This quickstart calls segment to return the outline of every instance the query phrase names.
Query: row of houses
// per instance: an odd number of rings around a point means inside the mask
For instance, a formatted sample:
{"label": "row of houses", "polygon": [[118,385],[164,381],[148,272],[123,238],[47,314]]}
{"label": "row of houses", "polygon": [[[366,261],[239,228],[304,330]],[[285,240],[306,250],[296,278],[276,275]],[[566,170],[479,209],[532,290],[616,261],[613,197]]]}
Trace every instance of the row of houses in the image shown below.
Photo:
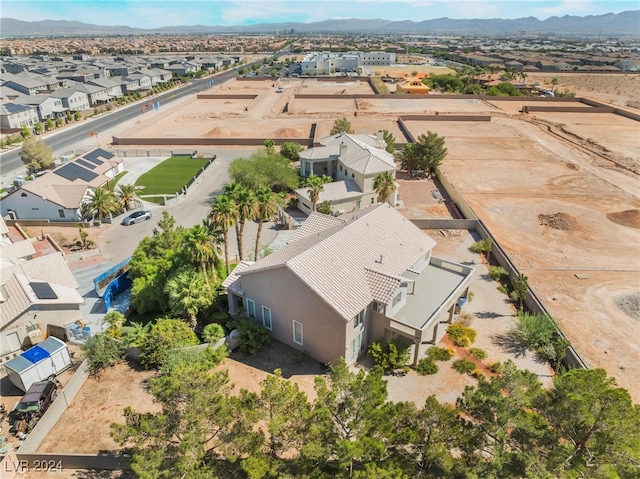
{"label": "row of houses", "polygon": [[4,130],[19,129],[23,127],[33,127],[36,122],[65,116],[69,112],[73,113],[109,103],[125,95],[150,90],[156,86],[166,84],[174,78],[185,76],[203,69],[216,70],[238,63],[241,58],[234,56],[173,57],[111,57],[95,58],[84,55],[77,55],[70,59],[41,56],[4,59],[0,65],[2,76],[0,83],[0,126]]}

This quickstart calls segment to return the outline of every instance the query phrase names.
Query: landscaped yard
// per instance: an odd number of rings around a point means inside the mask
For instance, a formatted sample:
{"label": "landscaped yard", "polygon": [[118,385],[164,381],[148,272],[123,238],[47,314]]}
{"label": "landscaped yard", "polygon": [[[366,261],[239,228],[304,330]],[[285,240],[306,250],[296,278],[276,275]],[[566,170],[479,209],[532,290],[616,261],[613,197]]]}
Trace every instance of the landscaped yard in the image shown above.
{"label": "landscaped yard", "polygon": [[196,175],[197,171],[207,164],[208,159],[192,158],[186,154],[185,156],[173,156],[162,162],[146,173],[140,176],[135,185],[142,188],[141,193],[143,195],[166,194],[170,195],[174,194],[187,184],[190,179]]}

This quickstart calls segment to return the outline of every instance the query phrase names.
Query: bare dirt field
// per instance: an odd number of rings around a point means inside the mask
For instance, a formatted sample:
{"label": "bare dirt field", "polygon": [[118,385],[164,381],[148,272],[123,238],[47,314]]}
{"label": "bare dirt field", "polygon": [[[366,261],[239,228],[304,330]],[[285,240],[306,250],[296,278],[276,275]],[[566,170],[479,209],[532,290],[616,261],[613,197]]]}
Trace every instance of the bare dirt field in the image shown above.
{"label": "bare dirt field", "polygon": [[559,91],[568,90],[575,93],[577,97],[584,97],[591,98],[615,105],[627,106],[631,103],[640,104],[640,74],[618,74],[584,73],[540,72],[535,73],[531,72],[526,79],[527,83],[539,82],[542,88],[553,89],[552,79],[557,77],[558,83],[554,88]]}
{"label": "bare dirt field", "polygon": [[414,65],[398,66],[399,65],[388,66],[376,66],[368,67],[368,70],[372,71],[377,75],[383,76],[402,77],[410,75],[414,72],[421,74],[437,75],[450,73],[454,73],[454,71],[445,67],[438,67],[427,65]]}

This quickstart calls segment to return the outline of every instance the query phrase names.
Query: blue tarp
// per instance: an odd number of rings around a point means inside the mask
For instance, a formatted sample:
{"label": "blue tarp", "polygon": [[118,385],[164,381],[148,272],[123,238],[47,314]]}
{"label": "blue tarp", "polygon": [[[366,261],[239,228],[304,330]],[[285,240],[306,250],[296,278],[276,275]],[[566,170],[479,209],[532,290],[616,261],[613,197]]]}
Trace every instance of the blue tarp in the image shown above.
{"label": "blue tarp", "polygon": [[44,349],[39,346],[34,346],[20,355],[29,361],[34,364],[35,364],[44,359],[50,357],[50,354]]}

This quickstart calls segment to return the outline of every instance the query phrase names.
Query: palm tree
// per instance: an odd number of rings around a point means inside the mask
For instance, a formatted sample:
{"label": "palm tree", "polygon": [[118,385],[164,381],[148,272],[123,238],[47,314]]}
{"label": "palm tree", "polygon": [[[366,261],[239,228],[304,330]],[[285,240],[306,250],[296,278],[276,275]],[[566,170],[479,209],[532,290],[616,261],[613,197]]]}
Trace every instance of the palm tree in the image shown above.
{"label": "palm tree", "polygon": [[236,238],[239,238],[240,234],[240,229],[239,214],[236,202],[236,198],[240,192],[244,187],[243,185],[234,181],[224,185],[223,190],[225,195],[226,195],[233,201],[234,207],[234,215],[235,219],[233,225],[235,228]]}
{"label": "palm tree", "polygon": [[551,83],[553,87],[553,91],[555,94],[556,88],[556,87],[559,81],[558,77],[553,77],[551,81]]}
{"label": "palm tree", "polygon": [[130,205],[131,201],[135,199],[136,195],[136,186],[132,184],[124,184],[122,185],[118,185],[118,188],[116,192],[117,196],[123,203],[126,210],[129,211],[130,209]]}
{"label": "palm tree", "polygon": [[113,193],[102,188],[98,188],[93,190],[87,199],[81,204],[81,212],[84,218],[93,218],[97,217],[100,221],[107,216],[118,213],[121,209],[121,205]]}
{"label": "palm tree", "polygon": [[186,238],[186,245],[194,261],[199,263],[207,288],[210,288],[209,280],[207,270],[207,263],[211,262],[216,255],[216,252],[211,242],[211,236],[207,228],[200,225],[195,225],[189,232]]}
{"label": "palm tree", "polygon": [[419,157],[419,148],[417,144],[413,143],[407,143],[403,148],[396,153],[396,157],[399,162],[402,169],[406,170],[410,173],[416,169]]}
{"label": "palm tree", "polygon": [[257,201],[254,192],[243,186],[234,197],[237,210],[239,227],[239,233],[237,237],[237,243],[239,254],[239,258],[242,262],[244,258],[244,229],[247,220],[252,221],[256,216]]}
{"label": "palm tree", "polygon": [[378,194],[378,201],[382,203],[388,201],[392,193],[396,190],[397,186],[395,182],[395,179],[391,172],[383,172],[374,178],[373,187],[374,191]]}
{"label": "palm tree", "polygon": [[169,297],[169,306],[174,313],[188,316],[190,326],[194,331],[197,326],[197,314],[203,309],[211,305],[213,300],[213,296],[206,284],[203,275],[195,269],[185,268],[180,270],[166,282],[165,291]]}
{"label": "palm tree", "polygon": [[230,272],[229,249],[229,241],[228,232],[229,228],[235,225],[237,221],[235,202],[228,195],[218,195],[211,204],[211,210],[209,216],[213,224],[222,231],[225,256],[225,265],[227,276]]}
{"label": "palm tree", "polygon": [[104,331],[106,335],[114,339],[122,339],[123,335],[123,326],[126,321],[126,317],[121,312],[113,310],[105,314],[101,322],[102,325],[107,325],[107,327]]}
{"label": "palm tree", "polygon": [[324,184],[331,182],[331,178],[325,175],[319,176],[311,174],[305,181],[305,186],[309,189],[307,190],[310,199],[312,203],[312,211],[316,211],[316,206],[319,199],[320,194],[324,189]]}
{"label": "palm tree", "polygon": [[258,227],[256,237],[254,258],[257,262],[259,249],[261,232],[264,221],[267,221],[273,217],[277,212],[277,204],[276,197],[269,187],[263,187],[256,191],[256,195],[255,195],[257,203],[256,210],[256,216],[258,220]]}

